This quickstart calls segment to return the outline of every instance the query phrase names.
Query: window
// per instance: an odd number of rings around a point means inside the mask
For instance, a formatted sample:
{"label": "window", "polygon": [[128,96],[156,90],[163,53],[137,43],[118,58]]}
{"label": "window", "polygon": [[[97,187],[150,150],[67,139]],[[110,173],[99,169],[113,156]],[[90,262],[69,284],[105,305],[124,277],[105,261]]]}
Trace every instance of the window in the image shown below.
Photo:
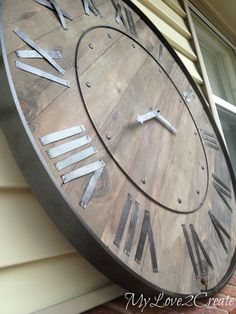
{"label": "window", "polygon": [[192,14],[193,20],[199,43],[205,66],[210,83],[213,94],[213,98],[217,109],[222,127],[234,170],[236,175],[236,96],[236,55],[234,50],[215,32],[193,12]]}

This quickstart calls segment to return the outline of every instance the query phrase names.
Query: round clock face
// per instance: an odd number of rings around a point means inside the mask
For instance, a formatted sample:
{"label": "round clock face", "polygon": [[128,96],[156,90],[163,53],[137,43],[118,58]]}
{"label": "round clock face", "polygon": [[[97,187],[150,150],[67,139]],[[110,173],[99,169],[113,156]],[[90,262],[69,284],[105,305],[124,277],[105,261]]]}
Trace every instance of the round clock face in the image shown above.
{"label": "round clock face", "polygon": [[66,1],[26,0],[18,1],[2,1],[2,29],[1,39],[4,64],[2,71],[5,87],[5,100],[1,105],[6,116],[4,130],[14,153],[33,190],[51,217],[77,249],[100,270],[127,289],[147,294],[163,293],[183,297],[203,291],[210,295],[222,287],[234,270],[235,258],[235,182],[227,151],[201,94],[175,53],[159,32],[130,1],[102,0],[72,0]]}

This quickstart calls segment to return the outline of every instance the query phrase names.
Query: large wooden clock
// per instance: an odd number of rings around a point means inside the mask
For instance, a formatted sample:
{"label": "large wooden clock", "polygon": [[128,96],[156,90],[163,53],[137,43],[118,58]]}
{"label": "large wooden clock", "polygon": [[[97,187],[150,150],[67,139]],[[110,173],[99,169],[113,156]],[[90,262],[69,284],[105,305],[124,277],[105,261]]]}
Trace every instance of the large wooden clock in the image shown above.
{"label": "large wooden clock", "polygon": [[128,290],[152,295],[163,291],[166,295],[185,297],[202,291],[210,295],[219,290],[230,277],[234,269],[236,258],[235,250],[236,234],[235,180],[227,151],[202,95],[174,51],[155,27],[131,1],[103,0],[9,0],[1,2],[1,51],[2,55],[1,76],[1,116],[4,115],[4,129],[10,145],[31,187],[50,216],[80,253],[105,274]]}

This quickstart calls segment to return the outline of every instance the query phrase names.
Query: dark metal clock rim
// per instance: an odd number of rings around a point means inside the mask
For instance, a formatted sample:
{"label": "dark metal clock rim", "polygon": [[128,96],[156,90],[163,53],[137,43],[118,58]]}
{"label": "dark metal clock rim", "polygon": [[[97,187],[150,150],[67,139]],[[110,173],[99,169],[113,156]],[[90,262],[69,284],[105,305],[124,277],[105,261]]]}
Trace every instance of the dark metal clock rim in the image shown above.
{"label": "dark metal clock rim", "polygon": [[[113,254],[104,245],[94,234],[82,220],[78,218],[74,209],[69,207],[69,201],[64,199],[56,185],[52,176],[47,171],[47,166],[42,157],[36,153],[38,149],[32,134],[22,113],[13,83],[6,53],[3,29],[3,17],[5,0],[0,0],[0,58],[3,61],[0,68],[0,73],[2,80],[2,100],[0,108],[2,115],[1,125],[16,160],[27,181],[43,207],[50,217],[76,249],[92,264],[112,280],[136,293],[143,293],[146,295],[155,295],[159,292],[164,293],[168,296],[188,299],[189,295],[171,292],[160,288],[151,284],[135,273],[124,264]],[[206,292],[208,296],[212,296],[226,284],[232,275],[236,267],[236,248],[227,271],[221,281],[212,289]],[[228,154],[214,120],[206,106],[209,117],[214,128],[222,147],[230,173],[233,184],[234,194],[236,194],[236,182]],[[161,39],[173,55],[179,60],[178,56],[173,53],[169,45],[153,24],[133,3],[128,0],[124,0],[146,23]],[[197,87],[188,73],[184,66],[180,63],[194,90],[198,93]],[[19,130],[21,135],[18,142],[14,136],[19,134]],[[206,107],[204,98],[200,96]]]}
{"label": "dark metal clock rim", "polygon": [[[203,142],[202,144],[200,133],[194,118],[189,108],[180,92],[178,88],[174,82],[162,66],[148,50],[140,43],[130,35],[114,27],[105,25],[98,25],[89,28],[83,33],[78,42],[76,50],[75,64],[77,81],[81,97],[86,111],[88,115],[90,121],[93,127],[103,146],[116,165],[121,171],[126,178],[146,197],[153,202],[164,209],[174,213],[183,214],[190,214],[195,212],[199,210],[204,204],[208,193],[209,181],[209,169],[207,156]],[[137,44],[160,66],[167,76],[173,85],[183,102],[193,122],[201,144],[206,162],[207,178],[206,189],[203,197],[201,201],[197,207],[191,210],[179,210],[171,208],[159,202],[151,196],[140,187],[138,185],[128,174],[122,167],[113,155],[107,146],[104,140],[100,134],[90,113],[88,107],[84,98],[82,88],[79,77],[78,72],[79,67],[78,64],[78,58],[77,58],[79,50],[80,44],[83,39],[87,34],[96,29],[104,29],[113,30],[118,32],[124,35],[133,41]]]}

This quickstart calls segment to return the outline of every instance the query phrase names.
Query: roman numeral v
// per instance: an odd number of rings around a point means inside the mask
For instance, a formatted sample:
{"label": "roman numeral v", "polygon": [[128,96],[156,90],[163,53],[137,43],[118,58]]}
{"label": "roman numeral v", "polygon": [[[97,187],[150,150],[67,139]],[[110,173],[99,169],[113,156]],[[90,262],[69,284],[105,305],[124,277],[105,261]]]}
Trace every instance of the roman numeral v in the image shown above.
{"label": "roman numeral v", "polygon": [[[203,262],[201,258],[200,251],[201,251],[208,265],[209,266],[213,269],[214,269],[213,265],[201,241],[200,240],[198,235],[193,225],[191,223],[190,228],[192,238],[193,246],[192,245],[190,239],[190,237],[188,233],[186,225],[183,224],[182,227],[187,246],[189,254],[192,264],[196,279],[201,279],[205,278],[205,273],[203,265]],[[195,257],[195,255],[197,257],[197,261]]]}
{"label": "roman numeral v", "polygon": [[225,242],[223,235],[230,241],[231,241],[231,237],[224,227],[221,224],[211,211],[208,212],[208,213],[210,217],[214,227],[217,233],[223,247],[226,253],[230,252]]}

